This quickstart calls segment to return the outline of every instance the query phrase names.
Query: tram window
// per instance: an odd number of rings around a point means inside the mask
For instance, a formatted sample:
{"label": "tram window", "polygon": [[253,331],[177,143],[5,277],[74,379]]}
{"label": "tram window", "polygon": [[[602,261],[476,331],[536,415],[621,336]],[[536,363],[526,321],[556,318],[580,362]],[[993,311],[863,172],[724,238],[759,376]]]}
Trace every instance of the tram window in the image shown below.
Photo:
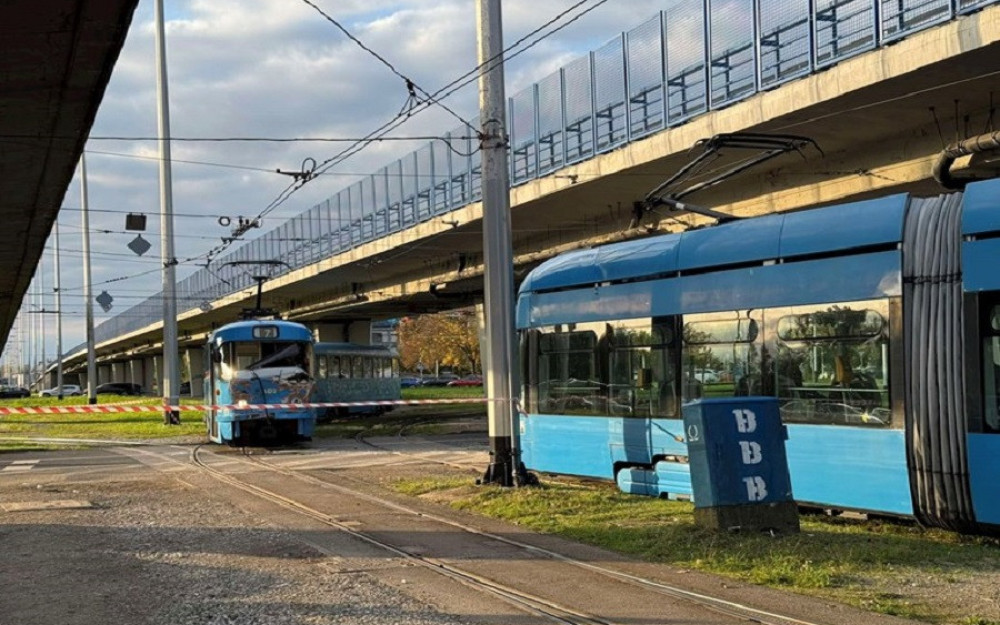
{"label": "tram window", "polygon": [[580,324],[575,329],[567,331],[560,327],[543,330],[539,337],[537,358],[538,366],[538,377],[537,398],[539,411],[550,414],[602,414],[601,398],[606,394],[600,379],[597,365],[598,327],[603,332],[603,324]]}
{"label": "tram window", "polygon": [[832,304],[767,311],[777,317],[775,346],[776,352],[772,374],[777,395],[781,403],[782,418],[786,422],[887,427],[891,425],[889,381],[888,301],[876,301]]}
{"label": "tram window", "polygon": [[992,306],[989,312],[988,326],[984,328],[983,347],[983,374],[984,428],[985,432],[1000,433],[1000,306]]}
{"label": "tram window", "polygon": [[611,322],[607,330],[609,334],[610,380],[607,402],[607,414],[619,416],[654,417],[677,417],[677,400],[675,378],[674,332],[672,323],[658,323],[654,326],[649,319]]}
{"label": "tram window", "polygon": [[728,311],[720,313],[710,313],[686,316],[683,332],[681,387],[682,400],[686,402],[702,397],[724,397],[767,394],[764,381],[761,375],[761,363],[765,357],[765,351],[760,339],[760,313],[756,311]]}
{"label": "tram window", "polygon": [[259,358],[247,366],[248,369],[256,369],[286,367],[302,367],[306,362],[306,353],[301,344],[297,343],[275,342],[259,343]]}
{"label": "tram window", "polygon": [[351,359],[351,377],[355,379],[361,379],[365,377],[364,370],[364,364],[365,358],[358,356],[353,356]]}
{"label": "tram window", "polygon": [[325,379],[329,374],[328,356],[317,356],[318,373],[318,377]]}

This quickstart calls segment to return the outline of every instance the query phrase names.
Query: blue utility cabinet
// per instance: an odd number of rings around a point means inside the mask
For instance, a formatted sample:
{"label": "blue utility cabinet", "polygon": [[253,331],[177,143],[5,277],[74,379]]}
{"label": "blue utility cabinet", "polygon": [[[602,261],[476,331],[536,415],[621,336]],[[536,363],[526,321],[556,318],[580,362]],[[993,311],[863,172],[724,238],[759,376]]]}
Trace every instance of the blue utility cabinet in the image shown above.
{"label": "blue utility cabinet", "polygon": [[797,507],[793,498],[784,445],[787,435],[785,427],[781,422],[777,399],[769,397],[735,397],[699,400],[684,406],[683,413],[688,450],[696,523],[715,529],[751,531],[797,532],[799,527]]}

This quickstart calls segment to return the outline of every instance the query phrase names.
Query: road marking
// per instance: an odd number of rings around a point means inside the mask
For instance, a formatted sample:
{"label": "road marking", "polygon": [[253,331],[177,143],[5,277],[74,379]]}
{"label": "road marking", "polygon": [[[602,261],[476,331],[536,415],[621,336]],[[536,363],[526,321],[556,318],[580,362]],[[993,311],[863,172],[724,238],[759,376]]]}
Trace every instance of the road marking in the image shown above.
{"label": "road marking", "polygon": [[0,472],[21,472],[31,470],[40,460],[19,460],[12,462],[7,466],[0,470]]}
{"label": "road marking", "polygon": [[88,509],[97,507],[92,502],[84,500],[54,500],[52,501],[20,502],[13,502],[0,504],[0,510],[7,512],[37,511],[50,510],[79,509]]}

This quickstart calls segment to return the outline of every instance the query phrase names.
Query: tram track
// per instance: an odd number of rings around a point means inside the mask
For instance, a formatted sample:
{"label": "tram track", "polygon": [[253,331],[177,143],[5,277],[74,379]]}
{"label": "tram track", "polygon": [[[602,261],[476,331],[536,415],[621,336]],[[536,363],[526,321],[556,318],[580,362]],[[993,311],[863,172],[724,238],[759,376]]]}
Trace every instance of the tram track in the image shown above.
{"label": "tram track", "polygon": [[[299,471],[283,468],[250,455],[236,456],[240,462],[346,496],[356,498],[398,514],[411,516],[424,522],[430,521],[487,541],[493,541],[524,552],[534,558],[560,563],[695,607],[743,622],[747,621],[764,625],[822,625],[817,622],[771,612],[722,598],[696,592],[576,558],[516,539],[482,530],[449,518],[432,514],[349,487],[333,483]],[[191,462],[218,480],[342,531],[368,544],[478,590],[501,598],[532,614],[543,616],[553,622],[583,625],[613,625],[615,621],[610,621],[569,608],[535,594],[520,590],[442,560],[425,556],[415,550],[391,543],[358,529],[314,507],[275,491],[254,484],[208,465],[201,457],[203,450],[201,446],[191,449]]]}
{"label": "tram track", "polygon": [[[326,513],[276,492],[249,483],[210,466],[200,458],[201,445],[192,449],[190,455],[192,463],[219,481],[281,506],[350,535],[368,544],[384,550],[407,561],[426,568],[464,585],[500,598],[529,613],[546,618],[554,622],[569,625],[617,625],[612,622],[587,615],[527,593],[522,592],[435,559],[425,557],[354,529],[345,523]],[[250,456],[242,456],[244,461],[287,475],[295,476],[297,472],[279,470]],[[362,497],[360,492],[343,489]],[[321,480],[315,480],[323,485],[333,486]],[[370,496],[363,497],[372,500]]]}
{"label": "tram track", "polygon": [[[476,472],[477,468],[462,464],[431,457],[425,454],[405,452],[372,442],[368,438],[365,431],[360,431],[353,437],[356,442],[367,447],[395,455],[419,460],[453,468],[468,472]],[[400,439],[404,438],[407,429],[427,424],[438,423],[437,420],[428,418],[400,425],[394,437]],[[462,418],[477,416],[476,413],[457,417]]]}

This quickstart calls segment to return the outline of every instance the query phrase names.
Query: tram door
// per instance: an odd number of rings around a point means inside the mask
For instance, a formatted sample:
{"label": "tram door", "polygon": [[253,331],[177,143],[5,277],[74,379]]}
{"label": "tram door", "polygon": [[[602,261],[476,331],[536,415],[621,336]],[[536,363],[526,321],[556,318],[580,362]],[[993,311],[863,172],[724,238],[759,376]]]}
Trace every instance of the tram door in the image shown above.
{"label": "tram door", "polygon": [[217,404],[217,396],[215,392],[215,382],[217,373],[216,368],[217,364],[214,349],[210,342],[204,350],[205,358],[205,374],[203,377],[203,396],[207,406],[205,417],[209,437],[213,440],[218,440],[219,436],[217,414],[217,410],[214,409]]}
{"label": "tram door", "polygon": [[[981,296],[978,307],[980,381],[979,400],[981,408],[969,404],[970,414],[975,415],[981,411],[982,418],[979,424],[972,418],[968,442],[968,460],[974,512],[978,521],[1000,525],[1000,498],[996,497],[995,483],[1000,473],[1000,293],[995,293],[990,296]],[[976,401],[976,393],[972,391],[970,404]],[[967,358],[973,359],[973,354],[967,354]],[[968,344],[970,351],[976,348]],[[969,298],[973,303],[978,298]]]}

